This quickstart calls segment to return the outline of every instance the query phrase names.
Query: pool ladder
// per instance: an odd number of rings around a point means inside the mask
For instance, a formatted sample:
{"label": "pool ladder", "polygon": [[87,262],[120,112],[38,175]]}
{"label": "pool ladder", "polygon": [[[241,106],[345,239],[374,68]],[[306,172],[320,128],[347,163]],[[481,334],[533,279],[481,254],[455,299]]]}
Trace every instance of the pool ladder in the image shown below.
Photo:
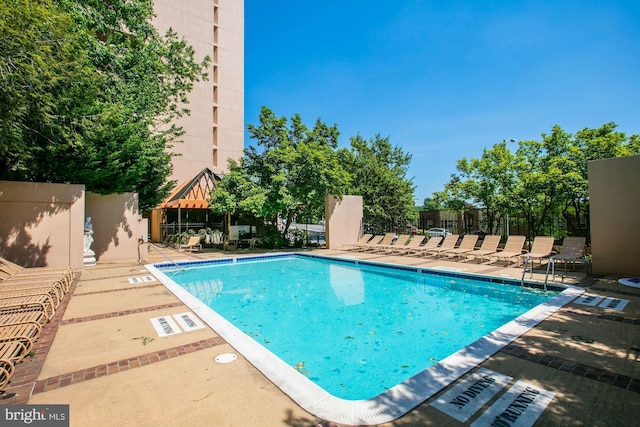
{"label": "pool ladder", "polygon": [[[525,276],[527,271],[527,268],[530,267],[531,273],[531,277],[533,277],[533,264],[530,265],[531,260],[529,256],[528,255],[525,259],[521,278],[521,289],[525,288],[524,287]],[[547,265],[547,269],[545,277],[544,285],[544,289],[545,293],[547,291],[547,287],[549,272],[549,265]]]}
{"label": "pool ladder", "polygon": [[162,251],[160,249],[157,245],[151,242],[146,242],[142,239],[139,239],[138,244],[138,263],[141,263],[141,258],[139,246],[145,243],[146,243],[149,247],[154,249],[159,253],[166,259],[173,264],[180,270],[184,270],[184,268],[177,263]]}

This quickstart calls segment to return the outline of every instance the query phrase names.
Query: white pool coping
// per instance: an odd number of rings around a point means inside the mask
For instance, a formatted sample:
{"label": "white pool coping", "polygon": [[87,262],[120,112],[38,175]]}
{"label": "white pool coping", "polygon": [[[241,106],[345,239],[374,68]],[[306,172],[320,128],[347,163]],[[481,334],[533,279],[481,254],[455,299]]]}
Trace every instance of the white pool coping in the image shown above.
{"label": "white pool coping", "polygon": [[[335,397],[310,380],[262,346],[177,284],[152,264],[147,264],[146,268],[178,298],[279,388],[305,410],[321,419],[341,424],[381,424],[399,418],[480,364],[501,349],[525,333],[584,292],[584,288],[570,285],[553,285],[565,290],[506,324],[410,378],[371,399],[361,400],[348,400]],[[345,260],[339,257],[312,255],[322,259]],[[465,273],[464,276],[490,278],[494,276]],[[382,266],[400,266],[396,264],[365,262]],[[240,258],[252,258],[256,256],[228,257],[234,260]],[[296,253],[269,254],[275,256],[292,255]],[[433,271],[418,266],[417,271]],[[188,264],[199,264],[190,260]]]}

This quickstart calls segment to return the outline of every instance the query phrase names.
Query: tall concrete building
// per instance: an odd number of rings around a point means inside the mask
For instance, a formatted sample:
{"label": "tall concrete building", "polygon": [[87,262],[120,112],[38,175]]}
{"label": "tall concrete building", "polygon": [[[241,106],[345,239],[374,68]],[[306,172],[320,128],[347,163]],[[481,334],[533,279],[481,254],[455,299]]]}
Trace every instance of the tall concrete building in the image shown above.
{"label": "tall concrete building", "polygon": [[211,60],[208,70],[208,80],[197,82],[188,97],[190,114],[175,121],[185,132],[180,142],[175,143],[171,151],[179,155],[172,158],[173,170],[171,179],[177,181],[177,186],[165,201],[150,212],[150,233],[152,241],[164,241],[187,230],[223,229],[223,219],[212,214],[208,206],[211,191],[215,188],[220,173],[227,171],[228,159],[238,160],[243,155],[244,123],[244,0],[154,0],[155,19],[154,24],[163,35],[170,28],[195,48],[196,60],[200,61],[208,55]]}
{"label": "tall concrete building", "polygon": [[226,171],[228,159],[238,159],[242,156],[244,133],[244,0],[154,0],[155,18],[154,23],[162,34],[171,28],[180,36],[185,38],[196,51],[196,60],[201,61],[207,54],[211,59],[208,71],[209,80],[197,82],[189,98],[190,115],[180,118],[177,123],[186,131],[181,142],[174,144],[172,151],[180,155],[173,158],[173,174],[171,179],[176,180],[179,185],[193,178],[206,167],[217,173]]}

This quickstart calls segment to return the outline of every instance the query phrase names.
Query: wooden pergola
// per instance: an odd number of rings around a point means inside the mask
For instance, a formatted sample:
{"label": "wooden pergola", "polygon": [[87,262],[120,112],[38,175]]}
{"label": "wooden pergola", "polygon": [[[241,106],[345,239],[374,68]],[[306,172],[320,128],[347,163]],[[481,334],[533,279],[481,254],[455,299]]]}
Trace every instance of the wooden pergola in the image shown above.
{"label": "wooden pergola", "polygon": [[[178,227],[178,235],[182,230],[182,210],[186,209],[190,210],[194,209],[203,210],[209,209],[209,202],[211,199],[211,192],[217,188],[217,183],[222,179],[221,175],[217,174],[207,167],[205,168],[190,180],[182,183],[159,205],[153,210],[159,213],[151,216],[151,228],[160,230],[160,224],[155,224],[155,222],[162,222],[162,218],[167,209],[177,209]],[[162,215],[158,214],[162,211]]]}

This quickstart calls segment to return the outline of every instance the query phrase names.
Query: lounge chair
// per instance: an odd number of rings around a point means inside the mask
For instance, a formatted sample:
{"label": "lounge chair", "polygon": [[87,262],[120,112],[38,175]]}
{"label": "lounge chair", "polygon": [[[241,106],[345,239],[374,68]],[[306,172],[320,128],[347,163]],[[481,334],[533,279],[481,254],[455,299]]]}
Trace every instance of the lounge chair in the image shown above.
{"label": "lounge chair", "polygon": [[202,250],[202,246],[200,243],[200,239],[201,239],[199,235],[194,235],[196,236],[191,236],[186,244],[183,244],[179,245],[178,250],[181,251],[189,251],[191,252],[196,251],[200,251]]}
{"label": "lounge chair", "polygon": [[48,286],[41,286],[26,284],[20,284],[16,285],[8,284],[0,284],[0,298],[5,297],[17,297],[37,295],[44,295],[49,297],[54,308],[58,307],[62,301],[62,297],[54,287]]}
{"label": "lounge chair", "polygon": [[522,260],[529,259],[534,261],[538,260],[538,261],[542,262],[542,260],[551,256],[555,253],[553,247],[555,241],[555,237],[545,236],[536,236],[534,240],[530,251],[521,255],[520,258]]}
{"label": "lounge chair", "polygon": [[354,244],[354,245],[351,250],[358,251],[365,251],[374,246],[381,243],[385,236],[381,235],[374,235],[371,239],[364,243],[360,244]]}
{"label": "lounge chair", "polygon": [[0,296],[0,316],[7,314],[13,314],[26,311],[41,311],[45,316],[48,322],[52,318],[55,313],[55,308],[49,295],[31,295],[29,296],[22,296],[14,297]]}
{"label": "lounge chair", "polygon": [[3,280],[0,280],[0,290],[6,289],[10,286],[14,288],[42,288],[46,287],[54,289],[60,299],[68,292],[70,284],[68,277],[59,273],[55,273],[51,275],[45,274],[32,274],[19,272],[17,273],[10,273],[5,265],[0,264],[0,276]]}
{"label": "lounge chair", "polygon": [[480,258],[481,263],[484,257],[488,255],[496,253],[501,239],[501,235],[486,235],[479,249],[468,252],[465,253],[463,262],[467,262],[467,259],[474,258]]}
{"label": "lounge chair", "polygon": [[564,262],[565,275],[567,272],[567,264],[571,263],[574,267],[576,263],[582,263],[587,264],[587,270],[591,260],[584,258],[586,239],[585,237],[565,237],[563,241],[562,247],[559,253],[548,258],[547,275],[550,266],[552,270],[552,277],[555,277],[555,262]]}
{"label": "lounge chair", "polygon": [[403,234],[398,236],[398,238],[390,244],[383,247],[378,247],[375,252],[382,253],[389,253],[393,254],[396,250],[401,253],[403,247],[404,247],[411,236],[408,234]]}
{"label": "lounge chair", "polygon": [[5,326],[23,324],[28,324],[37,325],[36,328],[40,327],[40,332],[42,327],[47,321],[46,316],[40,311],[23,311],[18,313],[2,314],[0,317],[0,326]]}
{"label": "lounge chair", "polygon": [[10,276],[4,278],[38,278],[43,280],[47,279],[56,280],[62,280],[65,282],[66,292],[71,284],[75,277],[75,273],[71,267],[42,267],[26,268],[0,257],[0,270]]}
{"label": "lounge chair", "polygon": [[0,326],[0,345],[6,343],[17,341],[23,343],[26,349],[26,353],[30,352],[34,345],[34,341],[39,336],[41,328],[32,324],[18,324],[16,325],[12,325]]}
{"label": "lounge chair", "polygon": [[467,234],[464,235],[460,244],[457,248],[446,250],[440,253],[445,257],[459,257],[464,254],[468,252],[473,251],[476,243],[479,237],[477,234]]}
{"label": "lounge chair", "polygon": [[18,273],[5,278],[0,283],[33,283],[48,284],[58,289],[60,293],[65,294],[67,293],[73,280],[66,276],[58,275],[41,275],[37,274],[35,275]]}
{"label": "lounge chair", "polygon": [[524,245],[526,237],[521,235],[512,235],[508,237],[508,238],[502,251],[499,251],[492,255],[488,255],[489,263],[490,264],[495,260],[499,260],[506,261],[509,265],[513,259],[518,257],[523,254]]}
{"label": "lounge chair", "polygon": [[391,244],[391,243],[395,237],[395,233],[386,233],[383,237],[379,242],[375,244],[367,245],[366,246],[364,250],[365,252],[372,251],[374,252],[381,248],[385,247]]}
{"label": "lounge chair", "polygon": [[412,252],[413,251],[417,250],[422,246],[420,246],[424,240],[426,236],[418,235],[414,235],[411,239],[402,249],[399,253],[403,254],[408,254]]}
{"label": "lounge chair", "polygon": [[68,289],[63,281],[45,280],[37,278],[29,279],[31,278],[18,278],[12,277],[0,282],[0,292],[11,290],[16,291],[30,289],[38,289],[46,292],[54,296],[57,301],[56,306],[62,299]]}
{"label": "lounge chair", "polygon": [[548,258],[554,254],[553,246],[555,241],[555,237],[543,236],[535,236],[532,247],[530,252],[520,255],[519,260],[525,263],[525,269],[528,265],[530,269],[531,277],[533,276],[533,266],[536,260],[542,264],[542,259]]}
{"label": "lounge chair", "polygon": [[23,341],[16,340],[14,341],[0,342],[0,360],[7,360],[14,364],[20,361],[26,357],[30,351]]}
{"label": "lounge chair", "polygon": [[15,369],[13,364],[11,361],[4,359],[0,359],[0,390],[4,389],[4,387],[8,384],[12,377]]}
{"label": "lounge chair", "polygon": [[459,238],[459,235],[449,235],[445,237],[441,245],[441,246],[429,249],[428,249],[423,252],[425,256],[434,255],[438,255],[442,253],[447,250],[454,249],[457,242]]}
{"label": "lounge chair", "polygon": [[50,303],[54,309],[58,307],[61,301],[58,295],[53,288],[48,287],[46,288],[23,288],[21,287],[15,288],[11,286],[5,288],[5,285],[0,285],[0,299],[18,297],[38,296],[41,295],[49,298]]}
{"label": "lounge chair", "polygon": [[342,249],[343,250],[351,250],[355,247],[362,245],[369,241],[373,236],[373,234],[364,234],[363,236],[359,238],[357,242],[353,243],[349,243],[343,244]]}
{"label": "lounge chair", "polygon": [[443,236],[433,236],[428,239],[424,245],[415,248],[411,248],[407,249],[406,254],[411,255],[417,254],[421,255],[425,254],[428,250],[435,248],[440,244],[443,239]]}

